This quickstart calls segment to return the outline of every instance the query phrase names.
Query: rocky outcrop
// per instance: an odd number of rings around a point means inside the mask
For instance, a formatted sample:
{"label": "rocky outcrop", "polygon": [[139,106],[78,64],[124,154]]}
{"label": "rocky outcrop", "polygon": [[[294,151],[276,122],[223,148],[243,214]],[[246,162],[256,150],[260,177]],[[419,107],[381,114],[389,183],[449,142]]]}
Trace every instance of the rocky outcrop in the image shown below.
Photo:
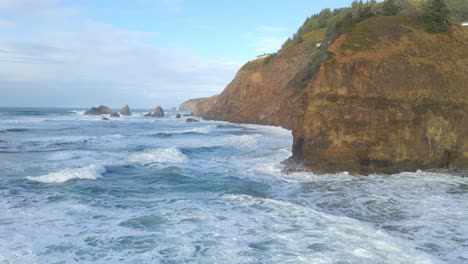
{"label": "rocky outcrop", "polygon": [[125,106],[123,106],[120,112],[120,115],[125,116],[131,116],[131,112],[129,107],[127,103]]}
{"label": "rocky outcrop", "polygon": [[198,123],[199,121],[199,120],[192,118],[187,118],[186,121],[188,123]]}
{"label": "rocky outcrop", "polygon": [[120,117],[121,116],[118,112],[114,112],[109,116],[114,117]]}
{"label": "rocky outcrop", "polygon": [[328,50],[335,56],[330,60],[325,61],[319,71],[306,89],[308,104],[302,125],[296,129],[295,148],[295,155],[307,168],[320,173],[343,171],[365,174],[380,172],[387,174],[420,169],[455,169],[468,168],[468,95],[468,32],[456,27],[452,35],[435,35],[420,31],[413,31],[402,35],[396,40],[384,39],[376,43],[372,50],[350,52],[345,48],[348,42],[346,35],[342,35]]}
{"label": "rocky outcrop", "polygon": [[179,111],[192,111],[192,110],[196,104],[197,105],[200,102],[206,99],[207,98],[199,98],[195,99],[191,99],[183,103],[179,106]]}
{"label": "rocky outcrop", "polygon": [[384,173],[388,174],[404,171],[439,169],[468,169],[468,84],[468,29],[455,25],[449,34],[432,34],[414,25],[406,26],[404,18],[396,17],[374,17],[355,26],[349,33],[342,35],[331,44],[321,65],[311,78],[307,78],[315,52],[308,40],[266,59],[250,62],[241,69],[235,78],[220,95],[200,101],[191,108],[196,115],[210,119],[281,126],[293,130],[294,141],[293,156],[288,162],[290,166],[301,164],[305,169],[318,173],[332,173],[346,171],[357,174]]}
{"label": "rocky outcrop", "polygon": [[149,113],[144,116],[146,117],[164,117],[165,115],[164,111],[163,111],[162,107],[158,106],[158,107],[152,109],[152,112]]}
{"label": "rocky outcrop", "polygon": [[177,114],[175,118],[180,119],[182,117],[181,114]]}
{"label": "rocky outcrop", "polygon": [[99,115],[112,114],[112,110],[109,107],[101,105],[102,106],[97,107],[93,107],[89,110],[85,112],[85,115]]}

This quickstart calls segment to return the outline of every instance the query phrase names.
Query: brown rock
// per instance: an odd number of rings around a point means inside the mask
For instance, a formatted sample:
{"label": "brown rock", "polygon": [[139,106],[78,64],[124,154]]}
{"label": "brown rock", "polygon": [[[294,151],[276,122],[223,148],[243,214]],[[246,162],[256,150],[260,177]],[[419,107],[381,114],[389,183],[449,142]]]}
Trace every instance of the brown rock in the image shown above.
{"label": "brown rock", "polygon": [[356,38],[352,31],[334,41],[328,51],[327,56],[317,71],[311,77],[307,74],[317,50],[308,39],[303,43],[280,51],[266,60],[251,61],[241,69],[235,78],[220,95],[196,102],[191,108],[194,114],[210,119],[281,126],[294,130],[293,157],[286,163],[291,167],[302,163],[305,169],[320,173],[332,173],[346,171],[357,174],[386,173],[432,169],[468,169],[468,34],[468,30],[454,25],[450,34],[431,34],[420,28],[405,29],[402,24],[400,16],[388,17],[375,17],[362,22],[367,23],[372,38],[365,39],[367,47],[355,46],[349,41],[363,38]]}
{"label": "brown rock", "polygon": [[108,107],[106,106],[102,106],[102,105],[98,107],[93,107],[89,110],[85,112],[85,115],[99,115],[112,114],[112,110]]}
{"label": "brown rock", "polygon": [[152,109],[152,112],[149,113],[144,116],[148,117],[164,117],[165,115],[164,111],[163,110],[160,106],[157,107]]}
{"label": "brown rock", "polygon": [[193,107],[199,102],[204,100],[207,98],[199,98],[195,99],[191,99],[183,103],[179,106],[179,111],[192,111]]}
{"label": "brown rock", "polygon": [[131,116],[131,112],[127,103],[125,106],[123,106],[120,112],[121,115],[126,116]]}

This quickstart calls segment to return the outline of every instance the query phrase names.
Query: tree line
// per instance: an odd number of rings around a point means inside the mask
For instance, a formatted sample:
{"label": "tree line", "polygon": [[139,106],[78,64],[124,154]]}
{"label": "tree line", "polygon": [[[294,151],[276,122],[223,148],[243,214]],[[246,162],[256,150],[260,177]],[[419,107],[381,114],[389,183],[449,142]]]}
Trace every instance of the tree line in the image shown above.
{"label": "tree line", "polygon": [[366,2],[356,0],[352,3],[351,7],[335,9],[325,9],[320,12],[309,17],[292,37],[288,38],[283,45],[283,48],[293,45],[301,44],[304,40],[304,35],[315,30],[325,28],[327,33],[324,41],[332,41],[341,34],[350,30],[353,25],[373,16],[387,16],[402,15],[416,17],[421,20],[428,31],[436,33],[447,32],[453,22],[459,22],[468,21],[468,0],[428,0],[424,1],[406,0],[387,0],[379,3],[375,0],[371,0]]}

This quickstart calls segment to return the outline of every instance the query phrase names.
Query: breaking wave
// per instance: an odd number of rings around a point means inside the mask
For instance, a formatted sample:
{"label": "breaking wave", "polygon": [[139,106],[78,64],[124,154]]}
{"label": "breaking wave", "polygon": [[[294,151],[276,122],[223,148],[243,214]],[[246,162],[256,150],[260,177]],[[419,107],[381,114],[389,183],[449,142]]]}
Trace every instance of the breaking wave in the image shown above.
{"label": "breaking wave", "polygon": [[30,176],[26,177],[28,180],[37,182],[46,183],[63,183],[74,179],[89,180],[95,180],[102,175],[101,174],[105,172],[105,167],[100,165],[90,165],[90,166],[79,168],[71,169],[67,169],[60,171],[41,176],[34,177]]}

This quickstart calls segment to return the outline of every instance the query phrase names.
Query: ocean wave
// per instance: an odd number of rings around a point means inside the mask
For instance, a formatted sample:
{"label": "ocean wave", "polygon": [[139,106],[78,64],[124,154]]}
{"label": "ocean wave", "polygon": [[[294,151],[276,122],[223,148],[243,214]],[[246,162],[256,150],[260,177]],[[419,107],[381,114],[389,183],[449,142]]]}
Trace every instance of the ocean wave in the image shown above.
{"label": "ocean wave", "polygon": [[9,129],[4,129],[0,130],[0,133],[9,133],[7,132],[15,133],[19,133],[32,131],[30,129],[22,128],[11,128]]}
{"label": "ocean wave", "polygon": [[187,161],[187,157],[177,148],[159,148],[157,149],[148,149],[140,153],[134,154],[128,159],[132,162],[145,165],[149,164],[158,163],[182,163]]}
{"label": "ocean wave", "polygon": [[[334,215],[286,201],[258,197],[242,194],[227,194],[220,196],[218,202],[232,206],[231,211],[246,210],[255,211],[255,217],[246,216],[242,221],[243,226],[253,227],[261,223],[272,221],[274,225],[269,226],[267,232],[276,231],[280,240],[271,240],[275,243],[265,244],[262,239],[255,243],[258,247],[280,245],[281,240],[293,245],[296,250],[316,249],[325,252],[341,252],[337,255],[327,254],[331,263],[339,262],[345,255],[347,259],[358,259],[360,263],[438,263],[438,261],[427,254],[416,249],[416,245],[412,243],[390,235],[386,232],[349,217]],[[306,257],[311,263],[315,263],[322,259],[320,254]],[[254,232],[263,232],[258,227]],[[302,232],[293,232],[293,230],[302,230]],[[303,236],[304,232],[308,235]]]}
{"label": "ocean wave", "polygon": [[164,137],[173,136],[171,135],[191,134],[209,134],[214,129],[218,127],[215,125],[209,125],[207,126],[190,129],[185,130],[167,131],[162,131],[154,133],[154,132],[148,134],[152,136]]}
{"label": "ocean wave", "polygon": [[254,147],[257,145],[258,139],[261,135],[257,134],[252,134],[254,135],[242,135],[238,136],[236,135],[232,135],[225,137],[229,145],[233,145],[233,146],[242,148],[247,147]]}
{"label": "ocean wave", "polygon": [[74,110],[70,112],[72,113],[72,114],[80,116],[84,116],[85,111]]}
{"label": "ocean wave", "polygon": [[63,183],[73,179],[95,180],[102,175],[101,174],[105,172],[105,168],[102,166],[93,164],[89,166],[80,168],[71,169],[67,169],[45,175],[35,177],[29,176],[25,178],[29,180],[37,182],[46,183]]}

